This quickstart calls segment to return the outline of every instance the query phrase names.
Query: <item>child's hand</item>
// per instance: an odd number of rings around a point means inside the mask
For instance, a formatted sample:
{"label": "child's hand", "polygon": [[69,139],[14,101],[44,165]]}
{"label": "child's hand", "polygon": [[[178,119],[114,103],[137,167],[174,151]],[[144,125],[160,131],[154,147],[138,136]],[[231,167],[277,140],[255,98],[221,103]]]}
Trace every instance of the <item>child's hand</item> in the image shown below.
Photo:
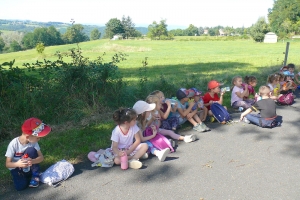
{"label": "child's hand", "polygon": [[169,108],[171,105],[171,104],[170,100],[166,100],[165,102],[168,106]]}
{"label": "child's hand", "polygon": [[186,117],[187,119],[191,119],[193,117],[192,113],[188,113]]}
{"label": "child's hand", "polygon": [[211,100],[209,102],[210,106],[211,105],[215,102]]}
{"label": "child's hand", "polygon": [[157,133],[157,129],[155,125],[152,125],[150,126],[153,132],[154,137]]}
{"label": "child's hand", "polygon": [[23,168],[30,166],[28,164],[28,160],[19,159],[17,162],[17,166]]}
{"label": "child's hand", "polygon": [[192,107],[196,104],[194,103],[196,102],[192,101],[190,102],[189,103],[189,107]]}

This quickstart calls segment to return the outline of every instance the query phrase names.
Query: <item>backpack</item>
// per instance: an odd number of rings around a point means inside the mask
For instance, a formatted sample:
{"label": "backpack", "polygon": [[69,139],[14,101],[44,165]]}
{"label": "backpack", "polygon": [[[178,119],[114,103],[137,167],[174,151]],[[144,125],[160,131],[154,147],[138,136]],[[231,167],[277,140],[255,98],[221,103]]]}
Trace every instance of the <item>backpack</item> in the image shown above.
{"label": "backpack", "polygon": [[[50,186],[57,186],[63,181],[70,177],[73,173],[74,172],[74,168],[72,164],[65,160],[61,160],[51,166],[44,172],[40,175],[40,181],[49,185]],[[56,183],[58,184],[55,184]]]}
{"label": "backpack", "polygon": [[225,124],[225,123],[230,121],[231,119],[230,115],[226,109],[221,105],[218,103],[213,103],[210,108],[212,113],[219,123]]}
{"label": "backpack", "polygon": [[289,93],[287,94],[283,94],[278,98],[277,102],[281,105],[292,105],[294,101],[293,93]]}
{"label": "backpack", "polygon": [[[156,136],[153,138],[149,140],[153,145],[156,148],[160,150],[162,150],[168,148],[169,148],[171,152],[174,152],[174,150],[170,142],[166,137],[161,134],[157,132]],[[151,127],[147,127],[143,133],[144,136],[149,136],[153,135],[153,131]]]}

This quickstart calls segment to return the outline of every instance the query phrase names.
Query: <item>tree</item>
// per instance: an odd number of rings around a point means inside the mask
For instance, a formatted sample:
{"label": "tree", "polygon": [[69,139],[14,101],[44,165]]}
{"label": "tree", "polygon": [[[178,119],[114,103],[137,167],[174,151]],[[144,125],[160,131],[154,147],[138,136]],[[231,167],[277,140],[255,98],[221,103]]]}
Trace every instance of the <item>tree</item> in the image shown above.
{"label": "tree", "polygon": [[29,49],[34,48],[35,44],[34,38],[34,34],[32,32],[25,34],[25,35],[22,40],[22,43],[25,49]]}
{"label": "tree", "polygon": [[36,45],[36,49],[39,54],[42,54],[44,51],[45,47],[43,43],[39,43]]}
{"label": "tree", "polygon": [[63,44],[63,40],[62,39],[61,34],[54,26],[50,26],[49,28],[48,26],[47,34],[48,32],[49,41],[48,45],[45,46],[58,45],[59,45]]}
{"label": "tree", "polygon": [[4,47],[5,47],[5,43],[2,37],[0,37],[0,51],[1,53]]}
{"label": "tree", "polygon": [[[299,26],[295,25],[296,24],[300,21],[300,1],[298,0],[275,0],[273,6],[273,8],[269,9],[268,19],[272,30],[273,31],[277,33],[285,33],[287,34],[294,31],[299,33]],[[288,24],[289,28],[287,29],[286,25],[287,26]]]}
{"label": "tree", "polygon": [[63,40],[67,43],[69,44],[82,42],[84,41],[88,41],[89,39],[87,35],[83,32],[84,28],[81,24],[75,24],[69,27],[68,27],[66,32],[63,36]]}
{"label": "tree", "polygon": [[105,38],[112,38],[114,35],[119,34],[124,34],[124,28],[122,23],[119,19],[115,18],[113,18],[109,20],[106,24],[105,34]]}
{"label": "tree", "polygon": [[208,34],[211,36],[215,36],[216,32],[215,29],[211,28],[208,30]]}
{"label": "tree", "polygon": [[20,45],[17,41],[16,42],[15,40],[11,42],[10,45],[10,49],[12,52],[19,51],[22,49]]}
{"label": "tree", "polygon": [[136,31],[134,27],[135,27],[135,24],[134,24],[129,16],[126,19],[124,15],[123,15],[121,23],[122,23],[124,31],[124,33],[123,37],[126,38],[131,37],[135,37]]}
{"label": "tree", "polygon": [[252,25],[250,28],[250,34],[255,41],[258,42],[262,42],[266,33],[270,31],[269,25],[266,22],[265,18],[264,17],[260,17],[262,18],[259,18],[257,22],[255,23],[257,24]]}
{"label": "tree", "polygon": [[198,28],[191,24],[190,24],[188,28],[186,30],[188,36],[190,36],[199,35],[198,30]]}
{"label": "tree", "polygon": [[203,27],[199,27],[198,30],[199,35],[205,34],[204,33],[204,28]]}
{"label": "tree", "polygon": [[168,38],[169,35],[168,34],[166,20],[161,20],[159,24],[155,21],[151,24],[148,27],[148,37],[150,37],[152,39],[163,39]]}
{"label": "tree", "polygon": [[98,40],[101,36],[101,32],[97,29],[96,28],[92,30],[90,36],[90,40]]}

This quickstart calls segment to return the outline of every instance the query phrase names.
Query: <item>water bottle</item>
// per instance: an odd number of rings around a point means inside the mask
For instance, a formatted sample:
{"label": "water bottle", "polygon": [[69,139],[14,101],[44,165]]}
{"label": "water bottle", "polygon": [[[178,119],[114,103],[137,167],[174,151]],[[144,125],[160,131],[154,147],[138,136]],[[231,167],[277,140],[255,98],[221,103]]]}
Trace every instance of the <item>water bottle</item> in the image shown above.
{"label": "water bottle", "polygon": [[238,110],[241,112],[244,110],[243,107],[239,107]]}
{"label": "water bottle", "polygon": [[[30,171],[30,166],[26,167],[24,167],[23,169],[23,173],[24,171],[25,173]],[[22,158],[22,159],[27,161],[28,163],[28,154],[25,154]]]}
{"label": "water bottle", "polygon": [[123,155],[121,157],[121,169],[125,170],[128,169],[128,159],[127,154],[124,150],[123,153]]}

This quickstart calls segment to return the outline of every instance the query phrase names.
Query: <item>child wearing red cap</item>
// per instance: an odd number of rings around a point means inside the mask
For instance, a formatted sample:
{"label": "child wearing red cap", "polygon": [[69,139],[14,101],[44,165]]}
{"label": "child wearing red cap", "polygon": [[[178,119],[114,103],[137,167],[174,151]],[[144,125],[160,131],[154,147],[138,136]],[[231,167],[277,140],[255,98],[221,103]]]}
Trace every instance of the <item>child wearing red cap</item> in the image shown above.
{"label": "child wearing red cap", "polygon": [[[5,155],[6,157],[6,166],[11,172],[15,188],[19,191],[25,189],[29,186],[30,187],[39,187],[39,180],[40,168],[39,163],[43,161],[44,157],[37,142],[43,137],[50,133],[51,128],[45,124],[40,120],[36,118],[28,118],[23,124],[21,128],[22,130],[22,135],[13,139],[9,144]],[[22,168],[26,168],[30,166],[30,170],[28,172],[24,172]],[[21,159],[26,153],[28,156],[27,160]]]}
{"label": "child wearing red cap", "polygon": [[[213,103],[218,103],[222,105],[223,101],[223,96],[225,92],[226,91],[223,91],[220,93],[220,87],[222,84],[215,80],[211,80],[208,84],[208,91],[203,97],[204,106],[208,109],[208,114],[211,118],[210,121],[213,122],[214,120],[213,114],[210,109],[210,105]],[[223,107],[227,110],[226,106]],[[218,94],[219,92],[220,94],[220,98]]]}

